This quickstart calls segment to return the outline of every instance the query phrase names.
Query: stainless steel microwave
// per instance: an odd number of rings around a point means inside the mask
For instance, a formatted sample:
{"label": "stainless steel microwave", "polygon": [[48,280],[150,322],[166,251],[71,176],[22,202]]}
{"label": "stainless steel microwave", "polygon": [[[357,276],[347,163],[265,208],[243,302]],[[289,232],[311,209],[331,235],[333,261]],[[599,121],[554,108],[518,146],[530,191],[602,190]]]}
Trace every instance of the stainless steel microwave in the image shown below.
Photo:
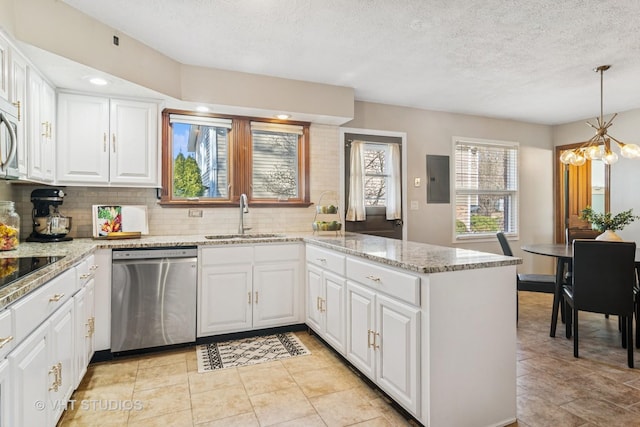
{"label": "stainless steel microwave", "polygon": [[0,97],[0,179],[16,179],[19,177],[18,160],[18,144],[24,142],[18,140],[17,123],[18,125],[17,112],[17,108],[6,100]]}

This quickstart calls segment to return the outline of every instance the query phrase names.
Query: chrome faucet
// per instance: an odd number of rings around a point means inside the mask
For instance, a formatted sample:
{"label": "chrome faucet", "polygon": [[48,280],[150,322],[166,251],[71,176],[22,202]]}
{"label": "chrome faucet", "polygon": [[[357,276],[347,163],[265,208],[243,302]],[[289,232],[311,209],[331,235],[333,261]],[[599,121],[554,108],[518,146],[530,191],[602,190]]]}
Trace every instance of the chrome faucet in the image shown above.
{"label": "chrome faucet", "polygon": [[249,230],[251,228],[249,227],[244,227],[244,214],[249,212],[248,207],[247,197],[245,193],[241,194],[239,203],[240,211],[239,227],[238,232],[240,234],[244,234],[245,230]]}

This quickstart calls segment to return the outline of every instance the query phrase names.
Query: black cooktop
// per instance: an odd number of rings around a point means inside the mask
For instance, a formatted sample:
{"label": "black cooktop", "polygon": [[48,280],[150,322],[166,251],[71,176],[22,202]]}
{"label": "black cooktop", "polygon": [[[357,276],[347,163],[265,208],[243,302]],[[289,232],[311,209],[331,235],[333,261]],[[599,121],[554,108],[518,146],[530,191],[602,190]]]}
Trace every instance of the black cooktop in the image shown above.
{"label": "black cooktop", "polygon": [[0,258],[0,289],[24,277],[29,274],[34,272],[63,258],[65,256],[45,256],[41,257],[26,257],[4,258]]}

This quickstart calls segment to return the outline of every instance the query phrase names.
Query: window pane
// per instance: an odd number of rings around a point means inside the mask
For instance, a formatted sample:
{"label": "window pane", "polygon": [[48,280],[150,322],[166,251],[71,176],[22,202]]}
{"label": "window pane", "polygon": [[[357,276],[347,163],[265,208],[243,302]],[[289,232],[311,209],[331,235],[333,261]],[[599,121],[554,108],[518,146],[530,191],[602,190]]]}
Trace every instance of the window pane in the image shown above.
{"label": "window pane", "polygon": [[388,176],[386,168],[388,148],[386,145],[374,144],[365,144],[364,155],[365,179],[364,185],[365,197],[365,206],[386,206],[386,188]]}
{"label": "window pane", "polygon": [[252,198],[286,200],[290,198],[299,198],[299,174],[298,167],[299,145],[299,134],[280,132],[273,132],[254,130],[252,134]]}
{"label": "window pane", "polygon": [[172,127],[173,188],[173,197],[179,199],[208,198],[228,198],[228,128],[221,127],[173,122]]}
{"label": "window pane", "polygon": [[457,237],[466,236],[493,235],[499,231],[517,234],[517,144],[500,145],[473,141],[456,141],[455,158],[456,171],[455,178],[456,192],[455,233]]}

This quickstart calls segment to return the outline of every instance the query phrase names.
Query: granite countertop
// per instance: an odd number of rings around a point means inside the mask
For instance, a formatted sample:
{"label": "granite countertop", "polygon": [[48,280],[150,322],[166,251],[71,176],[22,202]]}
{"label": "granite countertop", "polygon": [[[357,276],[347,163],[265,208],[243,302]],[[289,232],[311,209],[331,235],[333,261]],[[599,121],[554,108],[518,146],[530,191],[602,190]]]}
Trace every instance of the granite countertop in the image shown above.
{"label": "granite countertop", "polygon": [[403,241],[347,232],[342,236],[314,235],[310,233],[292,233],[290,234],[265,234],[248,238],[220,235],[215,239],[208,239],[201,235],[147,236],[137,239],[108,240],[81,238],[66,242],[48,243],[37,243],[21,242],[17,249],[12,251],[0,251],[0,258],[40,256],[65,256],[60,260],[0,289],[0,310],[53,278],[74,265],[84,257],[92,253],[97,249],[120,249],[165,246],[212,246],[261,243],[306,242],[351,255],[357,256],[391,266],[419,273],[435,273],[520,264],[522,259],[464,249],[446,247],[414,242]]}

